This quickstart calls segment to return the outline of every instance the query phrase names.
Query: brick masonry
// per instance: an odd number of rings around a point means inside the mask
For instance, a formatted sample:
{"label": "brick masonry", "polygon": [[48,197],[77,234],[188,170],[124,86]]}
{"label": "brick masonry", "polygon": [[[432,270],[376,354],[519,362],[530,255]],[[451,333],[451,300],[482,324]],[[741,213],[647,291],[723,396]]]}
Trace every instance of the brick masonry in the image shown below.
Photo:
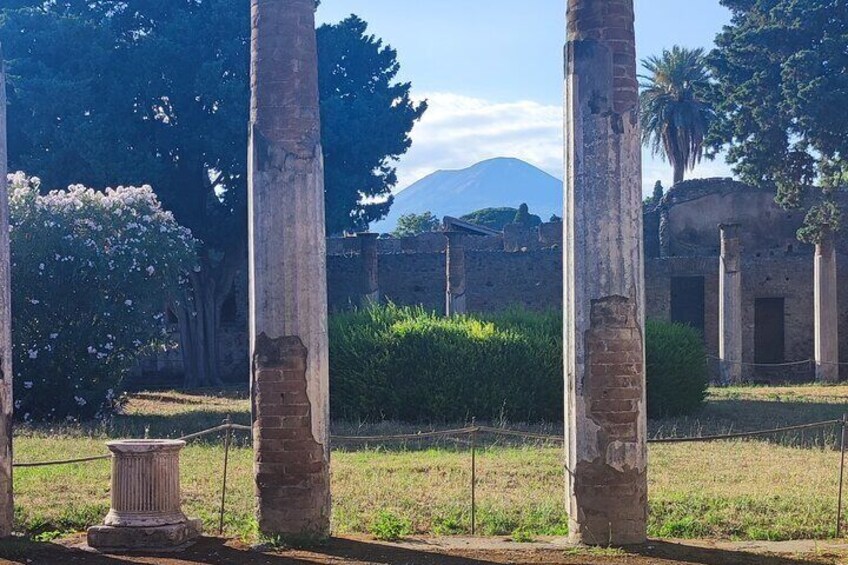
{"label": "brick masonry", "polygon": [[300,339],[292,337],[273,340],[262,334],[257,339],[254,367],[253,427],[255,486],[258,524],[261,531],[300,532],[304,537],[313,534],[319,537],[329,530],[330,488],[328,475],[325,471],[329,463],[326,449],[314,438],[312,428],[314,415],[307,389],[307,351]]}

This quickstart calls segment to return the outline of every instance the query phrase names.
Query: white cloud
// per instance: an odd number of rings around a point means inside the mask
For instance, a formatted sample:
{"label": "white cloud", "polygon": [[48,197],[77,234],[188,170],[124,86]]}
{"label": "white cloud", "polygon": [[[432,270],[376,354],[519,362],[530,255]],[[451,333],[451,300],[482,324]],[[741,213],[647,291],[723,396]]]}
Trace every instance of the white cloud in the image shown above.
{"label": "white cloud", "polygon": [[[563,124],[562,107],[558,105],[546,105],[531,101],[498,102],[447,92],[434,92],[418,97],[429,101],[429,109],[412,132],[413,146],[398,164],[399,189],[405,188],[414,182],[438,170],[465,168],[483,160],[498,157],[512,157],[524,160],[559,178],[563,176]],[[659,157],[652,157],[646,149],[643,154],[643,183],[645,192],[650,193],[656,180],[662,180],[665,187],[672,185],[672,168]],[[687,178],[725,177],[731,175],[729,168],[721,157],[714,161],[705,161],[692,172],[687,172]]]}
{"label": "white cloud", "polygon": [[558,106],[547,106],[531,101],[521,101],[502,103],[450,93],[439,92],[420,96],[429,101],[429,108],[421,121],[412,132],[413,144],[408,154],[403,157],[398,168],[400,189],[437,170],[465,168],[483,160],[498,157],[513,157],[522,159],[558,177],[562,177],[563,141],[562,109]]}

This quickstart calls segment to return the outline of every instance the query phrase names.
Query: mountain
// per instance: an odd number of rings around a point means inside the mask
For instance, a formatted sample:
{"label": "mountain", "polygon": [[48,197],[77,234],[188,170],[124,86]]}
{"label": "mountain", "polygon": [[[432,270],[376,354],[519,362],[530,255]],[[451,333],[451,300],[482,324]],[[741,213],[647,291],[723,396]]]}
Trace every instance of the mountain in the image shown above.
{"label": "mountain", "polygon": [[372,231],[381,233],[393,231],[400,215],[430,211],[440,219],[445,216],[459,217],[483,208],[500,207],[517,207],[522,203],[527,203],[531,213],[539,215],[546,222],[552,214],[562,217],[563,187],[562,181],[534,166],[521,160],[512,158],[497,158],[481,162],[463,170],[440,170],[416,182],[397,194],[388,216],[371,227]]}

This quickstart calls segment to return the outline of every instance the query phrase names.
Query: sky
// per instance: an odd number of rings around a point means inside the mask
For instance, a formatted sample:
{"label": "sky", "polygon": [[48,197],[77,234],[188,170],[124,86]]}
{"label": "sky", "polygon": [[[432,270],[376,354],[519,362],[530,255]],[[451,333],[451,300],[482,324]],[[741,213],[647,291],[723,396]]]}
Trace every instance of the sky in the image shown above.
{"label": "sky", "polygon": [[[413,147],[398,163],[399,190],[439,169],[462,169],[487,158],[519,157],[562,179],[563,166],[562,136],[563,58],[566,0],[351,0],[323,0],[318,11],[318,23],[335,23],[354,13],[369,23],[369,31],[396,49],[401,66],[400,80],[412,82],[414,98],[428,100],[430,108],[412,133]],[[637,53],[640,60],[675,45],[711,48],[716,34],[729,22],[729,11],[716,0],[636,0]],[[671,185],[672,173],[670,165],[644,151],[643,182],[647,194],[658,179],[667,187]],[[693,177],[730,176],[730,169],[721,159],[704,163],[689,175]]]}

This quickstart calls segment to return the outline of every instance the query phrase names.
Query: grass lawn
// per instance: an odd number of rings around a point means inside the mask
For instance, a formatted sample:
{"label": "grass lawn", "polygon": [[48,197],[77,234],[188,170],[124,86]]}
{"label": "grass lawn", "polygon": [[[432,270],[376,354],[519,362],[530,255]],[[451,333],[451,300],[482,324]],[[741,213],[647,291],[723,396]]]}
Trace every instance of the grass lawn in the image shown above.
{"label": "grass lawn", "polygon": [[[834,535],[839,464],[835,427],[761,440],[650,446],[650,535],[657,537],[705,537],[743,539],[827,538]],[[467,444],[445,441],[429,444],[342,446],[332,452],[333,529],[338,533],[369,533],[375,521],[396,518],[402,529],[419,534],[462,534],[470,532],[470,459]],[[479,533],[524,539],[566,533],[562,447],[541,443],[513,444],[490,440],[478,450],[477,520]],[[219,424],[228,413],[239,423],[248,423],[248,401],[241,395],[204,396],[175,393],[143,393],[134,396],[125,414],[106,427],[19,428],[15,442],[15,461],[26,462],[81,457],[104,453],[103,440],[112,437],[175,437]],[[838,418],[848,411],[848,387],[807,387],[726,389],[711,391],[707,405],[698,417],[650,422],[652,438],[751,430]],[[19,529],[46,538],[100,522],[109,507],[109,461],[15,470],[16,511]],[[223,451],[219,436],[189,445],[181,456],[184,510],[203,519],[208,532],[217,532]],[[250,539],[255,535],[252,511],[252,455],[248,440],[241,433],[231,454],[225,533]],[[365,426],[336,424],[333,432],[344,435],[377,434],[420,429],[388,424]],[[532,427],[545,433],[562,434],[561,427]]]}

